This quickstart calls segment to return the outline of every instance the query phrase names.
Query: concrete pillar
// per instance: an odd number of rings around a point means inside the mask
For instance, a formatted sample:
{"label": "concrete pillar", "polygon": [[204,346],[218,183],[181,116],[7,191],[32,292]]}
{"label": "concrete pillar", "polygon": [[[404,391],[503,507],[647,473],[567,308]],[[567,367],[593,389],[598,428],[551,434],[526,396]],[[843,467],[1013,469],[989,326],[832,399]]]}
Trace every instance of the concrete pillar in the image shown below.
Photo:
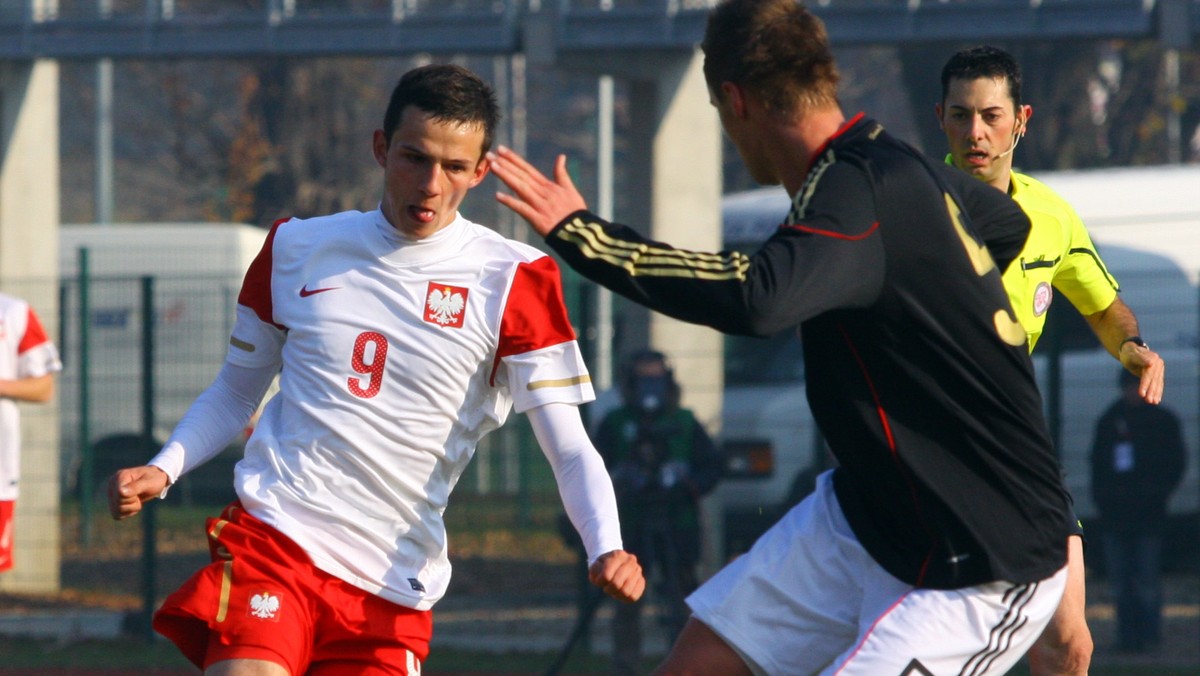
{"label": "concrete pillar", "polygon": [[[30,63],[0,62],[0,288],[24,298],[33,305],[52,339],[59,335],[57,247],[59,219],[58,68],[56,61],[43,60]],[[14,569],[0,575],[0,590],[15,592],[55,592],[60,585],[59,468],[59,432],[57,403],[22,406],[22,478],[15,518]]]}
{"label": "concrete pillar", "polygon": [[[637,203],[646,205],[647,217],[634,222],[650,223],[649,236],[681,248],[713,252],[721,249],[721,134],[718,116],[710,103],[702,71],[703,54],[698,52],[662,61],[642,70],[656,75],[654,82],[642,82],[632,87],[632,99],[635,141],[631,146],[637,156],[630,170],[647,172],[645,178],[633,184],[648,190]],[[722,336],[712,329],[683,323],[655,313],[649,317],[649,344],[670,355],[684,392],[684,403],[715,433],[719,427],[723,381]]]}
{"label": "concrete pillar", "polygon": [[[704,251],[718,251],[722,242],[721,201],[723,187],[721,133],[718,115],[712,107],[702,71],[703,55],[701,49],[565,51],[560,48],[555,30],[556,15],[553,10],[526,17],[524,51],[531,64],[549,64],[561,69],[618,77],[628,83],[632,122],[626,163],[614,170],[625,173],[627,189],[633,193],[625,210],[613,214],[613,220],[636,227],[648,227],[648,236],[678,247]],[[653,313],[644,313],[622,327],[627,347],[648,344],[671,356],[683,393],[683,405],[692,409],[711,433],[718,434],[723,403],[723,337],[710,328],[681,323]],[[720,566],[721,509],[715,495],[704,502],[704,577]]]}
{"label": "concrete pillar", "polygon": [[[702,70],[703,54],[697,49],[690,57],[673,60],[668,67],[659,69],[656,84],[656,116],[644,115],[635,99],[634,121],[655,121],[646,166],[650,167],[648,202],[650,206],[651,237],[678,247],[702,251],[719,251],[722,243],[721,199],[723,186],[721,132],[718,115],[709,102],[709,95]],[[723,396],[723,336],[713,329],[678,321],[653,312],[650,317],[650,345],[670,355],[683,392],[683,405],[691,409],[711,433],[719,434]],[[703,506],[703,577],[721,567],[720,550],[723,537],[720,504],[713,495]]]}
{"label": "concrete pillar", "polygon": [[[722,147],[720,121],[711,103],[702,71],[703,55],[698,49],[684,52],[643,52],[618,54],[558,55],[557,67],[622,77],[628,82],[632,124],[627,153],[628,161],[615,170],[626,174],[626,184],[634,194],[626,210],[613,215],[617,221],[637,227],[648,227],[647,236],[681,248],[714,252],[721,248]],[[643,312],[644,321],[631,321],[624,326],[627,344],[652,346],[670,356],[683,392],[683,405],[691,409],[712,434],[719,434],[723,389],[723,337],[711,328],[680,322],[656,313]],[[710,499],[705,506],[705,574],[720,565],[718,548],[723,539],[720,529],[719,506]]]}

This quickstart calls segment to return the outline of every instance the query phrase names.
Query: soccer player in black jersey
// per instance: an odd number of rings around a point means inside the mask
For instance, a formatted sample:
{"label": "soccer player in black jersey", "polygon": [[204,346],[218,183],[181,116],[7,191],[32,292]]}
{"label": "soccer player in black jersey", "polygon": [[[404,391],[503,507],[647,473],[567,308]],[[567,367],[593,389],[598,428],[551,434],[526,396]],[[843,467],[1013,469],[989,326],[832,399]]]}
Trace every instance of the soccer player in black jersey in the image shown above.
{"label": "soccer player in black jersey", "polygon": [[507,148],[492,155],[494,173],[513,191],[497,198],[526,219],[573,268],[624,296],[671,316],[728,332],[766,336],[798,325],[802,332],[809,404],[840,465],[819,479],[816,491],[783,517],[748,552],[724,568],[687,599],[694,614],[658,673],[719,674],[1004,674],[1029,647],[1052,616],[1065,584],[1067,497],[1048,435],[1022,329],[1001,286],[1000,272],[1025,242],[1030,222],[1009,198],[951,167],[929,160],[862,113],[847,120],[837,101],[837,72],[822,23],[795,0],[728,0],[712,10],[703,43],[706,81],[723,127],[757,182],[784,185],[794,201],[786,220],[756,254],[689,252],[652,240],[588,212],[560,157],[551,181]]}

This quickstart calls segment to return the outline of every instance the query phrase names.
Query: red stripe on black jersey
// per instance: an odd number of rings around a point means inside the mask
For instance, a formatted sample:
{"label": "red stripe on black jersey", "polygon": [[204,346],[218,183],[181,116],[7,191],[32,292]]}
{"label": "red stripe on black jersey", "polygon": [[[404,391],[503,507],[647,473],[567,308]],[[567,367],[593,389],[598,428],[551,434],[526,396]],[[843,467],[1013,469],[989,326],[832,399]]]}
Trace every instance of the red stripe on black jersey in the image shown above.
{"label": "red stripe on black jersey", "polygon": [[[849,334],[844,326],[837,326],[867,385],[887,441],[887,445],[898,473],[906,483],[912,500],[914,512],[917,516],[922,528],[932,541],[933,534],[925,520],[918,491],[916,489],[910,472],[906,471],[900,458],[897,446],[888,417],[888,413],[882,402],[871,374]],[[924,558],[917,573],[914,586],[921,586],[934,552],[931,550]]]}
{"label": "red stripe on black jersey", "polygon": [[850,241],[855,241],[865,239],[875,232],[879,228],[879,223],[877,220],[864,232],[856,234],[848,234],[840,233],[824,229],[815,228],[801,224],[784,224],[780,226],[780,230],[793,230],[821,236],[825,236]]}

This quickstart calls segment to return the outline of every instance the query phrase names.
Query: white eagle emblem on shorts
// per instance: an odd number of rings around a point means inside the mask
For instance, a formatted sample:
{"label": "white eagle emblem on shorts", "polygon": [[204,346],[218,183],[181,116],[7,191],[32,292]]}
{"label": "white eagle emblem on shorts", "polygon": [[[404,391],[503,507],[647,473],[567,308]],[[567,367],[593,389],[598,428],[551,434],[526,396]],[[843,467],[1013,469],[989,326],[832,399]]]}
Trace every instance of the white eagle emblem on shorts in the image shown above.
{"label": "white eagle emblem on shorts", "polygon": [[444,327],[461,328],[463,324],[464,312],[469,289],[433,282],[429,282],[424,315],[424,320]]}
{"label": "white eagle emblem on shorts", "polygon": [[268,592],[252,595],[250,599],[250,615],[262,619],[273,620],[277,620],[277,614],[281,605],[280,599],[277,595],[273,595]]}

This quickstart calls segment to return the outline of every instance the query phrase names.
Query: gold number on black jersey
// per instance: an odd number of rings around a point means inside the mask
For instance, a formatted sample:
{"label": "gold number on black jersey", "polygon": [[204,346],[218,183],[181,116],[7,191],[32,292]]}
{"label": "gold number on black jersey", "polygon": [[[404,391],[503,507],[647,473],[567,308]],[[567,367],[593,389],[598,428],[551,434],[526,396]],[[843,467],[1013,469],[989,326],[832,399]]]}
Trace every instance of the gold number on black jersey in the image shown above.
{"label": "gold number on black jersey", "polygon": [[[995,263],[988,249],[967,232],[961,220],[961,210],[949,194],[944,193],[944,197],[950,217],[977,275],[981,277],[996,269]],[[998,335],[1007,345],[1018,346],[1025,344],[1026,333],[1023,327],[1006,308],[1000,308],[993,314],[993,323]]]}

